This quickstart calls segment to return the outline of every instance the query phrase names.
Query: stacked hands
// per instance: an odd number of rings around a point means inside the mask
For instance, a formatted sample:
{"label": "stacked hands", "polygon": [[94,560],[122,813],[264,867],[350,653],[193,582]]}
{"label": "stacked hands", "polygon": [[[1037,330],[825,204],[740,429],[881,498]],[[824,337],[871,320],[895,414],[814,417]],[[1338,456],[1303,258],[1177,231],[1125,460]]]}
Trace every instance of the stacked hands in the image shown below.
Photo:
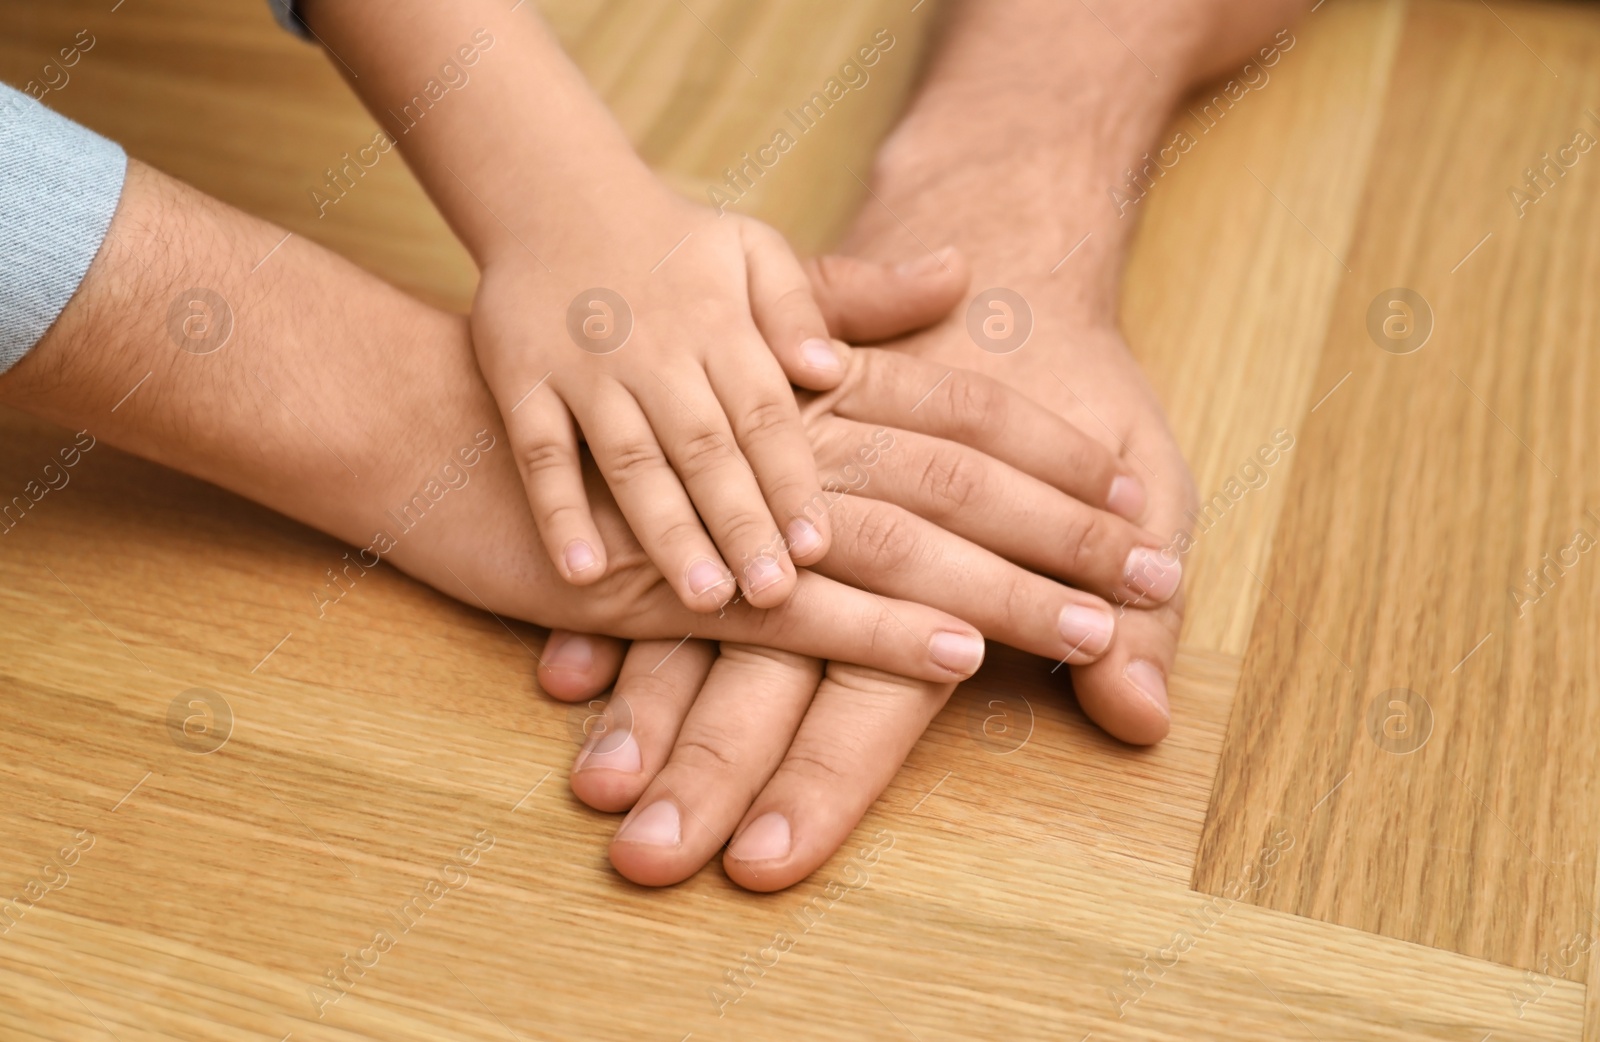
{"label": "stacked hands", "polygon": [[[1170,603],[1181,578],[1157,534],[1139,526],[1147,495],[1128,463],[1061,417],[990,377],[881,348],[850,349],[830,332],[879,341],[932,325],[967,295],[963,261],[949,250],[921,276],[839,256],[801,267],[766,228],[742,219],[706,228],[783,254],[730,265],[736,288],[762,263],[785,272],[772,295],[727,303],[713,278],[655,304],[647,283],[626,291],[636,328],[620,351],[596,358],[547,333],[548,355],[535,360],[481,333],[506,321],[486,314],[499,291],[480,293],[472,324],[477,355],[498,403],[544,550],[500,573],[517,581],[471,588],[493,609],[555,627],[538,671],[544,690],[563,700],[588,700],[614,684],[614,694],[572,768],[573,791],[598,810],[633,810],[612,843],[612,861],[625,876],[648,885],[681,881],[727,845],[725,870],[744,887],[775,890],[806,876],[842,843],[958,682],[979,668],[985,637],[1079,668],[1112,654],[1120,615]],[[1168,726],[1164,697],[1129,698],[1125,677],[1079,673],[1085,708],[1112,733],[1138,743],[1159,740]],[[697,337],[685,326],[680,342],[749,345],[693,352],[662,347],[685,310],[679,294],[728,319],[731,330]],[[833,389],[795,394],[778,371],[775,353],[798,378]],[[718,582],[695,585],[695,566],[717,561]],[[572,544],[582,542],[597,563],[572,569]],[[558,316],[565,287],[537,294]],[[728,370],[752,375],[711,393]],[[722,562],[763,560],[736,570],[738,588]]]}
{"label": "stacked hands", "polygon": [[[603,245],[614,267],[538,270],[526,252],[507,250],[509,273],[488,262],[471,321],[475,354],[501,414],[542,547],[513,588],[478,590],[490,607],[556,628],[542,656],[540,682],[557,699],[588,700],[614,684],[614,695],[572,768],[573,792],[598,810],[633,810],[612,841],[611,860],[629,879],[653,885],[681,881],[726,846],[725,869],[740,885],[763,890],[788,886],[813,870],[843,842],[954,687],[980,667],[986,637],[1076,667],[1085,708],[1112,733],[1137,743],[1158,740],[1168,727],[1162,672],[1124,648],[1119,674],[1082,672],[1114,651],[1119,615],[1170,603],[1181,578],[1159,535],[1140,526],[1148,498],[1132,464],[1055,413],[990,377],[888,349],[848,347],[833,334],[874,342],[916,332],[941,320],[967,296],[966,266],[953,249],[903,269],[835,256],[803,267],[773,230],[745,218],[715,216],[662,194],[650,220],[650,250]],[[570,299],[585,307],[607,272],[626,308],[596,311],[604,354],[563,330]],[[617,257],[631,258],[639,277],[617,280]],[[643,259],[680,244],[653,272]],[[632,320],[619,346],[618,322]]]}
{"label": "stacked hands", "polygon": [[[977,354],[949,322],[906,352],[848,348],[842,340],[881,341],[933,327],[966,298],[965,263],[952,248],[901,269],[838,257],[803,266],[778,233],[754,220],[693,205],[669,192],[641,162],[602,104],[535,19],[503,20],[497,4],[473,0],[443,12],[418,1],[377,25],[356,5],[304,4],[319,39],[363,71],[350,82],[380,120],[432,62],[423,40],[468,37],[476,17],[494,25],[496,62],[484,62],[446,116],[406,132],[402,151],[482,268],[469,326],[477,362],[503,423],[544,558],[502,568],[471,589],[488,607],[556,628],[542,658],[541,682],[558,699],[587,699],[614,684],[612,703],[573,767],[573,791],[597,809],[631,812],[612,842],[612,863],[633,881],[668,884],[689,876],[726,844],[725,869],[744,887],[778,889],[806,876],[844,840],[956,683],[979,669],[987,637],[1071,666],[1084,709],[1114,735],[1136,743],[1160,740],[1168,726],[1165,684],[1175,626],[1156,624],[1154,648],[1118,642],[1119,618],[1173,604],[1181,567],[1161,549],[1172,534],[1142,527],[1151,503],[1131,460],[993,376],[951,368]],[[448,590],[444,575],[395,559]],[[1042,374],[1013,371],[1037,388]]]}
{"label": "stacked hands", "polygon": [[[0,382],[2,397],[67,425],[93,417],[109,442],[223,485],[361,546],[387,506],[415,489],[417,461],[447,457],[465,432],[487,430],[507,443],[385,555],[397,567],[471,604],[553,628],[538,665],[542,688],[564,702],[614,693],[571,769],[572,790],[595,809],[629,812],[611,843],[611,862],[629,879],[656,886],[684,880],[725,847],[724,870],[742,887],[772,891],[804,879],[845,841],[954,688],[979,668],[988,639],[1067,665],[1079,705],[1112,736],[1137,745],[1160,741],[1170,726],[1166,689],[1183,609],[1176,553],[1193,487],[1161,412],[1114,326],[1112,301],[1125,228],[1102,216],[1075,283],[1044,274],[1065,248],[1040,217],[1048,192],[987,210],[992,170],[966,169],[950,125],[985,134],[1027,108],[1009,96],[948,90],[989,33],[1012,34],[1040,79],[1040,106],[1074,98],[1061,117],[1119,130],[1060,160],[1000,155],[1009,176],[1078,192],[1052,220],[1066,227],[1157,128],[1170,102],[1114,49],[1062,63],[1049,39],[1076,39],[1075,9],[1016,2],[992,30],[974,5],[960,7],[946,61],[877,162],[875,200],[845,241],[854,255],[801,262],[770,227],[689,204],[662,187],[531,11],[508,17],[498,0],[375,5],[308,0],[301,10],[380,120],[437,65],[431,41],[495,37],[473,80],[401,137],[401,150],[481,267],[482,279],[469,321],[433,310],[337,259],[132,162],[112,230],[72,303],[37,349]],[[905,223],[969,244],[983,284],[1022,292],[1034,312],[1027,348],[1004,356],[981,351],[967,334],[968,258],[953,248],[906,258]],[[226,351],[153,357],[173,292],[211,284],[244,315]],[[1228,55],[1261,27],[1225,43],[1216,24],[1139,22],[1152,57],[1199,75],[1196,38]],[[1048,82],[1056,74],[1143,84],[1122,94]],[[314,435],[284,401],[311,416],[341,418]],[[162,378],[131,400],[125,388],[158,368]],[[1128,107],[1113,121],[1093,107],[1114,103]]]}

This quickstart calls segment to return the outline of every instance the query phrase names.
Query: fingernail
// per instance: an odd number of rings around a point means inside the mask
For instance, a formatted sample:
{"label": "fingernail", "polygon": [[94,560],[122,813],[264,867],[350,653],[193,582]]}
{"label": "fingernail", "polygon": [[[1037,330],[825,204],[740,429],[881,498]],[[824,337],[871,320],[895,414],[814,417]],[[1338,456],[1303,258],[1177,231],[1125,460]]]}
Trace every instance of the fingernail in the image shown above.
{"label": "fingernail", "polygon": [[729,853],[738,860],[756,862],[783,858],[789,854],[792,844],[790,824],[781,813],[769,812],[759,817],[746,828],[730,847]]}
{"label": "fingernail", "polygon": [[1058,619],[1058,626],[1061,636],[1073,650],[1096,655],[1103,653],[1110,646],[1115,624],[1114,619],[1109,610],[1102,610],[1084,605],[1070,605],[1062,609]]}
{"label": "fingernail", "polygon": [[630,730],[619,727],[596,731],[580,754],[573,768],[574,772],[589,769],[608,769],[637,774],[641,769],[642,759],[639,747]]}
{"label": "fingernail", "polygon": [[1159,709],[1163,716],[1170,719],[1170,711],[1165,678],[1160,670],[1148,661],[1135,659],[1124,668],[1124,677],[1142,694]]}
{"label": "fingernail", "polygon": [[566,545],[563,552],[564,562],[569,576],[579,574],[597,565],[597,558],[591,547],[584,540],[573,540]]}
{"label": "fingernail", "polygon": [[676,806],[671,800],[662,800],[650,806],[623,825],[617,835],[616,840],[655,846],[677,846],[680,840],[680,816]]}
{"label": "fingernail", "polygon": [[725,571],[709,560],[701,558],[691,565],[687,573],[687,580],[693,594],[700,595],[728,582],[728,577]]}
{"label": "fingernail", "polygon": [[984,659],[985,645],[983,638],[961,633],[940,630],[934,634],[929,642],[930,654],[935,663],[955,674],[969,676],[977,671]]}
{"label": "fingernail", "polygon": [[1169,559],[1159,551],[1139,546],[1131,551],[1126,560],[1124,570],[1124,579],[1129,585],[1142,592],[1154,601],[1163,602],[1171,598],[1179,588],[1182,572],[1181,564],[1175,559]]}
{"label": "fingernail", "polygon": [[954,247],[946,246],[937,251],[912,261],[902,262],[895,267],[896,274],[906,277],[921,277],[948,270],[948,262],[954,255]]}
{"label": "fingernail", "polygon": [[1118,475],[1113,481],[1108,492],[1106,502],[1109,509],[1129,520],[1136,520],[1143,515],[1147,500],[1143,485],[1137,478],[1130,475]]}
{"label": "fingernail", "polygon": [[826,340],[819,338],[810,338],[802,342],[800,349],[801,360],[809,368],[822,372],[837,373],[842,370],[842,365],[831,344]]}
{"label": "fingernail", "polygon": [[548,669],[573,672],[585,672],[591,667],[593,660],[593,645],[582,635],[562,634],[553,637],[547,644],[541,663]]}
{"label": "fingernail", "polygon": [[821,538],[816,528],[806,519],[794,519],[787,527],[788,546],[792,554],[800,556],[808,556],[821,547]]}
{"label": "fingernail", "polygon": [[746,568],[745,572],[747,589],[752,593],[759,592],[775,584],[784,578],[784,572],[776,560],[770,557],[762,556],[754,559]]}

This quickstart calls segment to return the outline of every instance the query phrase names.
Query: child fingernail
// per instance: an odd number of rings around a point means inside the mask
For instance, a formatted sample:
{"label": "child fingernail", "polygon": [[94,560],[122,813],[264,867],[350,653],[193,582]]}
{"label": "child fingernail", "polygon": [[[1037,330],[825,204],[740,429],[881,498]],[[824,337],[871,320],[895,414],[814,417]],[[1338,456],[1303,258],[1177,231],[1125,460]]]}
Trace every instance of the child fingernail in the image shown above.
{"label": "child fingernail", "polygon": [[1135,477],[1128,475],[1118,475],[1113,481],[1108,492],[1106,502],[1110,510],[1129,520],[1136,520],[1143,515],[1147,499],[1142,483]]}
{"label": "child fingernail", "polygon": [[698,596],[726,583],[728,579],[726,573],[712,561],[702,558],[691,565],[687,573],[687,580],[692,593]]}
{"label": "child fingernail", "polygon": [[680,837],[680,817],[676,805],[669,800],[662,800],[650,806],[625,823],[616,835],[615,840],[663,847],[679,845]]}
{"label": "child fingernail", "polygon": [[1160,711],[1162,715],[1170,719],[1170,710],[1166,682],[1162,672],[1154,665],[1144,660],[1133,660],[1124,668],[1124,677]]}
{"label": "child fingernail", "polygon": [[1058,629],[1063,639],[1072,650],[1095,655],[1101,654],[1110,646],[1115,624],[1114,619],[1110,612],[1083,605],[1070,605],[1062,609],[1058,619]]}
{"label": "child fingernail", "polygon": [[729,849],[730,855],[737,860],[754,862],[774,860],[786,857],[792,848],[791,828],[786,818],[778,812],[769,812],[754,820],[735,841]]}
{"label": "child fingernail", "polygon": [[770,587],[784,579],[784,573],[778,562],[770,557],[763,556],[755,559],[746,567],[746,587],[752,594]]}
{"label": "child fingernail", "polygon": [[597,556],[587,542],[580,540],[572,540],[566,546],[563,552],[564,562],[569,576],[575,575],[594,567],[597,563]]}
{"label": "child fingernail", "polygon": [[814,553],[821,545],[821,537],[814,525],[803,519],[795,519],[787,526],[787,536],[789,548],[792,554],[804,557]]}
{"label": "child fingernail", "polygon": [[1182,572],[1181,564],[1175,559],[1168,560],[1162,552],[1149,548],[1135,547],[1126,558],[1124,570],[1124,581],[1130,586],[1158,602],[1165,602],[1175,594],[1180,584]]}
{"label": "child fingernail", "polygon": [[835,373],[842,371],[842,365],[831,344],[826,340],[819,338],[811,338],[803,341],[800,348],[801,360],[809,368],[822,372]]}
{"label": "child fingernail", "polygon": [[969,676],[977,671],[984,658],[985,646],[983,638],[968,634],[945,631],[935,632],[929,642],[930,654],[934,662],[948,671],[963,676]]}

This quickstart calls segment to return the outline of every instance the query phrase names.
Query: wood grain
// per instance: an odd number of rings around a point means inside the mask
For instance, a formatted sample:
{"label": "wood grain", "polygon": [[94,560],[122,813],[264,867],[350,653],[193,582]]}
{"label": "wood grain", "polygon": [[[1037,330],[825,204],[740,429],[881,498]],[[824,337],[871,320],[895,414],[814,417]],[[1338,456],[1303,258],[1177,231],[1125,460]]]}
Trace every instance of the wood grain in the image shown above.
{"label": "wood grain", "polygon": [[[1263,590],[1254,576],[1262,575],[1297,457],[1291,448],[1270,467],[1260,467],[1258,453],[1281,430],[1291,437],[1325,388],[1313,384],[1334,300],[1345,273],[1341,260],[1351,239],[1400,36],[1405,4],[1359,0],[1324,4],[1289,32],[1292,45],[1273,66],[1236,74],[1188,99],[1166,134],[1189,133],[1196,144],[1139,205],[1150,228],[1135,241],[1121,313],[1130,343],[1158,390],[1195,479],[1202,512],[1194,521],[1195,547],[1184,559],[1188,599],[1184,645],[1242,656]],[[1223,88],[1228,81],[1250,88],[1230,106]]]}
{"label": "wood grain", "polygon": [[[311,595],[343,546],[225,493],[98,445],[0,544],[0,898],[23,891],[76,836],[93,836],[60,883],[0,937],[0,1036],[115,1039],[908,1038],[1565,1039],[1579,1038],[1594,961],[1531,983],[1522,969],[1576,928],[1595,881],[1589,649],[1593,578],[1574,571],[1515,632],[1440,679],[1496,615],[1507,577],[1553,547],[1593,495],[1580,456],[1592,433],[1595,382],[1580,349],[1593,332],[1594,192],[1580,166],[1521,223],[1506,214],[1505,184],[1575,124],[1593,88],[1593,15],[1582,7],[1343,1],[1319,7],[1280,66],[1149,195],[1129,280],[1129,333],[1209,494],[1279,425],[1300,438],[1287,460],[1203,540],[1189,566],[1190,619],[1171,689],[1178,730],[1157,750],[1127,750],[1088,725],[1047,665],[1004,651],[956,695],[848,845],[812,879],[777,896],[740,892],[714,867],[665,892],[631,887],[603,859],[615,820],[574,802],[565,781],[583,713],[541,697],[530,677],[542,631],[489,617],[382,569],[320,617]],[[376,131],[319,51],[278,33],[260,4],[177,1],[1,3],[0,77],[19,84],[84,26],[99,40],[50,104],[126,143],[132,154],[347,255],[430,301],[464,307],[476,276],[401,163],[381,163],[323,219],[308,200],[323,168]],[[817,249],[848,219],[871,155],[915,76],[936,2],[555,0],[543,9],[651,162],[695,198],[881,26],[900,41],[864,89],[789,152],[740,205]],[[1409,758],[1379,752],[1363,731],[1361,685],[1334,686],[1324,650],[1289,608],[1368,680],[1415,679],[1436,709],[1433,739]],[[310,991],[472,843],[493,836],[475,865],[320,1017]],[[1393,284],[1413,284],[1435,303],[1436,339],[1415,356],[1381,356],[1363,331],[1367,301]],[[21,488],[72,434],[0,411],[0,490]],[[205,755],[172,737],[168,710],[199,687],[222,697],[235,718],[228,744]],[[740,968],[781,930],[795,943],[762,973]],[[1466,253],[1488,217],[1496,235],[1454,275],[1439,274]],[[1543,474],[1486,406],[1564,477]],[[1445,768],[1459,772],[1485,803],[1450,792]],[[1180,931],[1194,943],[1169,966],[1159,964]],[[1346,369],[1355,375],[1314,413],[1307,412]],[[1510,29],[1561,72],[1549,78]]]}
{"label": "wood grain", "polygon": [[[1342,387],[1305,423],[1255,626],[1195,878],[1198,888],[1215,893],[1232,861],[1254,849],[1277,817],[1300,815],[1343,777],[1339,800],[1307,838],[1311,853],[1259,894],[1263,905],[1540,971],[1578,933],[1592,934],[1597,846],[1595,735],[1600,732],[1593,636],[1600,597],[1600,571],[1578,550],[1535,604],[1514,595],[1546,553],[1559,558],[1579,530],[1600,536],[1592,511],[1600,496],[1591,450],[1600,434],[1600,386],[1591,349],[1600,331],[1591,293],[1600,259],[1599,163],[1576,166],[1521,218],[1509,192],[1545,154],[1600,126],[1587,112],[1599,88],[1600,18],[1591,8],[1528,4],[1499,14],[1483,5],[1419,1],[1410,11],[1348,264],[1327,332],[1316,388]],[[1367,331],[1370,304],[1387,311],[1390,287],[1412,287],[1431,305],[1433,336],[1413,354],[1391,354]],[[1583,980],[1586,955],[1564,973]]]}

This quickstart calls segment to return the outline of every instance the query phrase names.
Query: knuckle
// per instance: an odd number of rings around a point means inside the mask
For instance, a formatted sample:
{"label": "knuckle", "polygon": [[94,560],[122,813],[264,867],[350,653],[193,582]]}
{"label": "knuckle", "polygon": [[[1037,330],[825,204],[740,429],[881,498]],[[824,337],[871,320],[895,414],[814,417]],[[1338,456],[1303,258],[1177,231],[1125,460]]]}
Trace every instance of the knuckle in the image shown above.
{"label": "knuckle", "polygon": [[662,523],[656,528],[654,541],[663,548],[696,548],[704,536],[704,530],[697,519],[685,518],[678,518]]}
{"label": "knuckle", "polygon": [[517,447],[515,456],[518,467],[523,476],[530,479],[569,467],[575,467],[577,461],[573,454],[564,446],[558,443],[537,440],[521,444]]}
{"label": "knuckle", "polygon": [[567,532],[579,530],[585,526],[587,518],[587,511],[578,505],[566,503],[543,506],[539,511],[536,519],[541,529]]}
{"label": "knuckle", "polygon": [[770,552],[771,545],[777,541],[778,537],[771,519],[764,514],[757,514],[746,511],[741,511],[719,520],[718,525],[723,541],[744,548],[745,556],[756,556],[763,552]]}
{"label": "knuckle", "polygon": [[680,735],[672,755],[672,761],[692,771],[708,771],[718,773],[732,773],[738,770],[741,760],[739,755],[740,743],[732,740],[732,736],[714,726],[703,726],[692,734]]}
{"label": "knuckle", "polygon": [[744,437],[759,440],[790,434],[797,438],[801,438],[796,408],[792,395],[787,402],[776,400],[765,400],[754,403],[744,414],[742,420],[742,433]]}
{"label": "knuckle", "polygon": [[995,421],[999,419],[1004,407],[996,386],[975,374],[957,373],[949,382],[949,418],[958,431],[975,432],[991,429]]}
{"label": "knuckle", "polygon": [[861,560],[877,569],[888,570],[898,569],[908,564],[912,555],[911,543],[904,517],[895,511],[888,509],[876,509],[863,512],[858,520],[854,534],[854,545]]}
{"label": "knuckle", "polygon": [[608,469],[608,480],[616,480],[626,483],[636,481],[666,464],[660,448],[654,441],[645,440],[623,442],[613,451]]}
{"label": "knuckle", "polygon": [[780,293],[773,301],[772,306],[776,309],[788,312],[803,310],[808,311],[815,307],[811,287],[807,285],[794,285]]}
{"label": "knuckle", "polygon": [[963,512],[981,500],[983,486],[982,469],[965,453],[936,451],[926,462],[921,478],[922,484],[940,517],[949,516]]}
{"label": "knuckle", "polygon": [[1092,574],[1107,557],[1106,549],[1112,539],[1108,517],[1097,510],[1086,509],[1077,512],[1069,519],[1064,537],[1065,554],[1069,573],[1076,578]]}
{"label": "knuckle", "polygon": [[633,703],[644,704],[650,702],[672,700],[676,694],[675,687],[670,676],[652,673],[633,674],[621,680],[614,686],[614,696],[620,696]]}
{"label": "knuckle", "polygon": [[732,456],[732,451],[724,440],[714,431],[705,430],[685,437],[678,447],[678,454],[682,469],[692,473],[703,473],[724,465]]}
{"label": "knuckle", "polygon": [[796,779],[823,789],[831,790],[844,783],[853,783],[857,781],[850,768],[850,760],[840,758],[840,753],[847,753],[852,750],[836,749],[830,753],[810,747],[797,747],[790,750],[785,759],[783,767],[784,772]]}

